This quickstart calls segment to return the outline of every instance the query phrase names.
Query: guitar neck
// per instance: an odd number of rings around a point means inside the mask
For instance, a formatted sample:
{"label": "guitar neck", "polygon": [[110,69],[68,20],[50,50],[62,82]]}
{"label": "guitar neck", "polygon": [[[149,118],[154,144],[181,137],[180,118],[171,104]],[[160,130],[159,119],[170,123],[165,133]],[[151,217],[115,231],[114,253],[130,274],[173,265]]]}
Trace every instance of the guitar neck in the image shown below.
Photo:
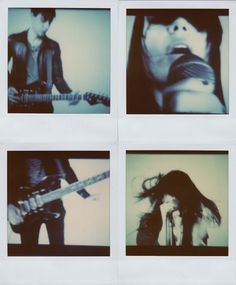
{"label": "guitar neck", "polygon": [[110,171],[106,171],[95,176],[89,178],[82,181],[79,181],[71,184],[66,187],[54,190],[45,194],[42,194],[41,197],[43,201],[45,204],[61,198],[65,195],[66,195],[73,192],[81,190],[88,186],[103,180],[109,177],[110,175]]}
{"label": "guitar neck", "polygon": [[67,93],[61,94],[41,94],[38,93],[34,94],[23,94],[21,97],[22,102],[25,103],[31,103],[42,102],[61,101],[69,101],[80,100],[82,99],[82,95],[76,94]]}
{"label": "guitar neck", "polygon": [[46,94],[36,93],[30,94],[32,93],[27,93],[21,94],[20,99],[22,104],[35,103],[49,102],[56,101],[77,101],[84,100],[88,102],[91,105],[102,103],[106,106],[110,106],[110,98],[107,96],[96,94],[91,92],[87,92],[83,94],[72,93],[58,94]]}

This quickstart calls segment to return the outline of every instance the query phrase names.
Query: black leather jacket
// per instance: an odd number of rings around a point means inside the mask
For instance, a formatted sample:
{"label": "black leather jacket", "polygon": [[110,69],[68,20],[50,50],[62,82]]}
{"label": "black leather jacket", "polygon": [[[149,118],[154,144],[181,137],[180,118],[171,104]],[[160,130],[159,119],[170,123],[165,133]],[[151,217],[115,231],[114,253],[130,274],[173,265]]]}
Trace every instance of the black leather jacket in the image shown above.
{"label": "black leather jacket", "polygon": [[[10,35],[8,39],[8,61],[13,60],[12,65],[11,71],[8,77],[8,85],[16,88],[17,89],[24,89],[26,85],[27,71],[28,44],[27,41],[27,31],[23,31],[23,32],[15,34]],[[49,93],[54,84],[60,93],[69,93],[72,91],[64,79],[59,44],[51,39],[45,36],[43,39],[42,45],[38,57],[38,63],[40,82],[48,82],[47,73],[47,51],[51,50],[52,59],[51,82],[51,87]]]}

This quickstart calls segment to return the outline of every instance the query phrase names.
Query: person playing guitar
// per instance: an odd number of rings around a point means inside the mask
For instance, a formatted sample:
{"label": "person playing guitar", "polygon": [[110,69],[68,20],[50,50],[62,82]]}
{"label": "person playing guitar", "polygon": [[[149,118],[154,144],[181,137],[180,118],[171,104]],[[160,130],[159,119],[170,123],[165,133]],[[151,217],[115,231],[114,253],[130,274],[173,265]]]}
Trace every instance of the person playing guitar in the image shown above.
{"label": "person playing guitar", "polygon": [[[47,37],[46,34],[52,22],[56,15],[55,8],[31,8],[31,25],[28,30],[15,34],[10,35],[8,41],[8,61],[11,66],[8,76],[8,111],[11,113],[53,113],[53,106],[51,100],[34,103],[22,104],[19,96],[19,93],[25,90],[30,90],[30,92],[40,89],[41,92],[50,94],[54,84],[60,93],[70,94],[72,91],[63,77],[63,71],[59,44],[55,41]],[[75,100],[71,101],[71,104],[75,104],[79,102],[79,98],[75,98]]]}
{"label": "person playing guitar", "polygon": [[[8,157],[8,220],[13,228],[13,230],[17,232],[19,226],[20,230],[21,244],[29,246],[34,246],[38,244],[39,231],[42,223],[45,223],[47,229],[50,245],[64,245],[64,222],[65,210],[61,199],[56,199],[49,203],[44,204],[40,195],[35,195],[32,192],[36,191],[38,186],[38,193],[41,193],[39,188],[49,189],[50,193],[53,193],[56,189],[60,188],[60,180],[65,179],[69,184],[78,182],[78,180],[66,157],[57,157],[43,153],[39,154],[20,152],[9,152]],[[30,205],[28,210],[24,203],[24,209],[25,213],[30,212],[32,213],[25,218],[24,214],[18,202],[24,190],[27,190]],[[84,188],[77,191],[77,193],[84,198],[92,197]],[[45,177],[50,177],[50,179],[45,179]]]}

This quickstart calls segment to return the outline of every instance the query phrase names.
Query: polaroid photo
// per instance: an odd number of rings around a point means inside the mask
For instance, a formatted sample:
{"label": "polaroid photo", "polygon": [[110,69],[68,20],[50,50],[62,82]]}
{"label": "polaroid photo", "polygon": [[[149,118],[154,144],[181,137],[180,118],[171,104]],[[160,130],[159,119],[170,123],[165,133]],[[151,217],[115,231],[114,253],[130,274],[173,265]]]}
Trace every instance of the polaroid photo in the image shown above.
{"label": "polaroid photo", "polygon": [[149,2],[145,6],[143,2],[130,3],[122,3],[126,13],[126,69],[126,86],[124,90],[126,94],[126,115],[156,115],[160,114],[175,115],[183,114],[206,115],[212,114],[217,115],[229,114],[229,8],[206,7],[202,1],[199,9],[189,3],[185,5],[176,3],[171,6],[168,2],[163,6],[163,2]]}
{"label": "polaroid photo", "polygon": [[228,256],[229,239],[228,234],[228,178],[229,174],[228,167],[228,151],[209,151],[201,150],[197,151],[181,150],[175,151],[127,150],[126,155],[126,256]]}
{"label": "polaroid photo", "polygon": [[7,64],[8,80],[7,86],[8,90],[8,113],[55,114],[111,114],[111,109],[111,28],[111,5],[94,5],[88,2],[87,6],[80,2],[76,8],[68,3],[61,6],[47,6],[51,4],[43,5],[22,6],[24,3],[8,6],[8,25],[7,29],[8,37],[8,60]]}
{"label": "polaroid photo", "polygon": [[110,256],[110,151],[86,151],[10,150],[7,153],[7,201],[8,223],[7,236],[8,256]]}

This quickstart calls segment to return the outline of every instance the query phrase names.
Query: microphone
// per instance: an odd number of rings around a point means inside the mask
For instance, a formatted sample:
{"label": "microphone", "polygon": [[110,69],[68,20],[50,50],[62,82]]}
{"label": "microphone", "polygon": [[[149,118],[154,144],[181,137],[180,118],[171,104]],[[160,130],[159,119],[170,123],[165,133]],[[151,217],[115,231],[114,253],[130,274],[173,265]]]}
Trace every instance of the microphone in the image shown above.
{"label": "microphone", "polygon": [[[188,107],[190,103],[192,112],[196,113],[199,107],[204,110],[204,105],[208,105],[203,101],[208,99],[209,94],[214,94],[215,90],[215,84],[216,82],[215,73],[212,67],[208,63],[198,56],[191,54],[185,54],[172,63],[170,67],[169,72],[167,78],[167,86],[164,90],[164,112],[171,113],[181,113],[189,112]],[[201,104],[198,99],[201,95]]]}
{"label": "microphone", "polygon": [[167,84],[170,85],[174,84],[182,80],[188,79],[190,78],[194,78],[202,80],[202,84],[204,85],[208,85],[213,84],[211,85],[215,86],[215,73],[212,67],[205,61],[201,58],[193,54],[185,54],[172,63],[171,67],[170,67],[167,79]]}

